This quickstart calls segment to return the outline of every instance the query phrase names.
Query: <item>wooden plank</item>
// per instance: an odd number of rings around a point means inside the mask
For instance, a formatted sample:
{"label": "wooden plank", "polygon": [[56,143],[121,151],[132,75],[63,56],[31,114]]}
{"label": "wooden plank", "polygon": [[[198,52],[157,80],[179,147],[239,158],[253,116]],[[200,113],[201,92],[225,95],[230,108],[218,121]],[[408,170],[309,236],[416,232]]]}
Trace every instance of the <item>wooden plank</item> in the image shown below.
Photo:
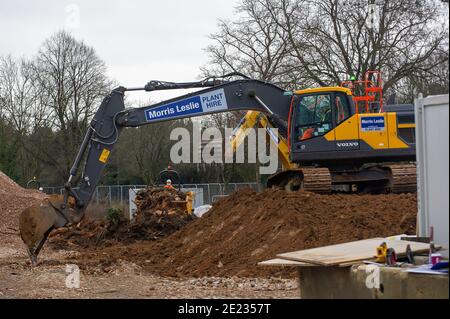
{"label": "wooden plank", "polygon": [[278,257],[284,259],[309,263],[326,266],[345,264],[372,259],[376,257],[376,249],[382,242],[386,242],[389,248],[394,248],[398,256],[404,256],[405,254],[408,243],[414,253],[419,253],[426,252],[430,249],[428,244],[407,241],[397,240],[390,240],[382,238],[374,238],[371,239],[347,243],[311,249],[276,255]]}
{"label": "wooden plank", "polygon": [[265,261],[257,263],[260,266],[278,266],[297,267],[317,267],[317,265],[296,261],[281,259],[274,259]]}
{"label": "wooden plank", "polygon": [[[330,265],[338,265],[342,263],[347,263],[365,259],[368,258],[373,258],[373,255],[367,254],[367,252],[375,254],[375,250],[382,242],[384,238],[376,238],[372,239],[347,243],[328,246],[310,249],[287,253],[276,255],[280,258],[296,261],[301,261],[325,266]],[[374,251],[369,248],[368,247],[375,245]],[[366,253],[362,258],[361,253]]]}

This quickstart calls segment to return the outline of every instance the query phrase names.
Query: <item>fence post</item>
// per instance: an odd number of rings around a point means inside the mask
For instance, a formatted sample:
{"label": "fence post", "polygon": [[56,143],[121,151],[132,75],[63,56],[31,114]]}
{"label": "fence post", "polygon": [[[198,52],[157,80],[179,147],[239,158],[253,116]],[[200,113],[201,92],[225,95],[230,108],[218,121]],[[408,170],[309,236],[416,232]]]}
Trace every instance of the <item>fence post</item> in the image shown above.
{"label": "fence post", "polygon": [[211,195],[210,184],[207,184],[208,190],[208,192],[209,204],[213,203],[212,202]]}

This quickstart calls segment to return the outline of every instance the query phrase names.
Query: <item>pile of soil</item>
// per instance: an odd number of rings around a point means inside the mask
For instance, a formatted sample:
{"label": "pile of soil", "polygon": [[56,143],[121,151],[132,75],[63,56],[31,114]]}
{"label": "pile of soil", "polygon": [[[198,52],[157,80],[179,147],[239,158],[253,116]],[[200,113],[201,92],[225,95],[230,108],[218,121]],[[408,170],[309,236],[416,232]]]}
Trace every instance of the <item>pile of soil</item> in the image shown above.
{"label": "pile of soil", "polygon": [[417,202],[415,194],[367,195],[322,195],[305,192],[291,193],[269,190],[259,193],[246,189],[218,201],[207,214],[171,235],[158,241],[150,242],[139,242],[129,245],[120,245],[92,250],[81,250],[81,262],[85,267],[102,265],[106,266],[121,260],[128,260],[138,264],[148,271],[161,275],[174,277],[229,276],[293,276],[292,270],[284,270],[277,267],[265,268],[257,266],[258,262],[273,258],[280,253],[376,237],[383,237],[405,233],[415,234]]}
{"label": "pile of soil", "polygon": [[22,188],[1,171],[0,172],[0,239],[5,240],[19,236],[19,216],[22,210],[39,202],[44,199],[46,195],[36,190],[30,190]]}
{"label": "pile of soil", "polygon": [[85,218],[80,224],[67,228],[57,230],[52,233],[50,243],[53,248],[62,249],[67,249],[75,246],[86,248],[100,246],[112,246],[118,242],[125,243],[131,243],[144,240],[147,241],[158,240],[175,232],[195,219],[186,213],[186,195],[173,189],[149,188],[139,192],[136,197],[135,202],[137,207],[136,220],[131,223],[123,217],[115,218],[110,218],[107,220],[92,220]]}

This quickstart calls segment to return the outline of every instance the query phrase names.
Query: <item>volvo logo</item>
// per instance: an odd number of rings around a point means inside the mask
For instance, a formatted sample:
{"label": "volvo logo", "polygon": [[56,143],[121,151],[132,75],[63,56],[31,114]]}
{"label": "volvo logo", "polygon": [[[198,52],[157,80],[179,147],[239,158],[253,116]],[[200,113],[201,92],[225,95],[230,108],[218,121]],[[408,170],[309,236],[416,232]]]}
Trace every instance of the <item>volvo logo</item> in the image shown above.
{"label": "volvo logo", "polygon": [[344,148],[359,147],[359,142],[338,142],[336,143],[339,148]]}

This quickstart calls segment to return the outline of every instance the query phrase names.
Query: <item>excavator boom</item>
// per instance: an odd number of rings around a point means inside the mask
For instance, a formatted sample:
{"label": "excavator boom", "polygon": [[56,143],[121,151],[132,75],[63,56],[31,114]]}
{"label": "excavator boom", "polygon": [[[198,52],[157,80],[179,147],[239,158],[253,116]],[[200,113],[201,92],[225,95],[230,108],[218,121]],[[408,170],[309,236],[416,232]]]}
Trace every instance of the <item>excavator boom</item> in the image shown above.
{"label": "excavator boom", "polygon": [[[245,79],[225,83],[166,101],[145,107],[125,109],[124,102],[124,95],[127,89],[119,88],[113,91],[103,102],[93,119],[70,173],[69,181],[66,185],[67,194],[73,196],[80,209],[85,207],[89,201],[101,176],[101,172],[107,163],[110,155],[119,138],[121,129],[125,127],[138,127],[164,121],[201,116],[209,114],[241,110],[256,110],[260,112],[271,113],[270,116],[287,119],[291,97],[282,89],[272,84],[254,80]],[[87,158],[76,191],[72,187],[71,182],[76,176],[82,159],[87,154]],[[212,85],[217,82],[204,84],[205,85]]]}

